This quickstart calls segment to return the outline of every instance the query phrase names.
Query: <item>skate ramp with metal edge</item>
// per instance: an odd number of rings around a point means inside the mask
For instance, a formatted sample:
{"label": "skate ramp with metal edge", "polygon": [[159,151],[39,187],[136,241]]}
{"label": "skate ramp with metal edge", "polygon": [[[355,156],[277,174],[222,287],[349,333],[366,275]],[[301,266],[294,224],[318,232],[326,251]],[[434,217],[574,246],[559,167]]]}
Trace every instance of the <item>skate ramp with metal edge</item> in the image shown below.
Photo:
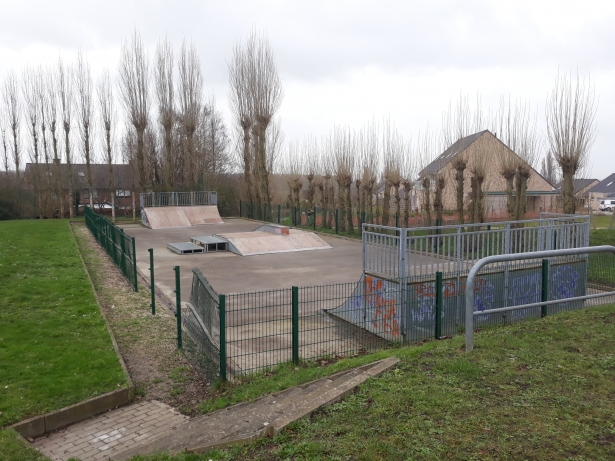
{"label": "skate ramp with metal edge", "polygon": [[145,207],[141,209],[142,223],[146,226],[152,229],[179,227],[187,227],[205,224],[222,224],[223,222],[220,216],[216,205],[205,205],[201,206],[183,206],[161,207]]}
{"label": "skate ramp with metal edge", "polygon": [[236,254],[244,256],[289,252],[330,249],[331,247],[327,243],[314,233],[306,232],[300,230],[292,229],[283,226],[267,225],[259,227],[256,231],[235,233],[215,234],[215,237],[219,237],[228,241],[228,250]]}

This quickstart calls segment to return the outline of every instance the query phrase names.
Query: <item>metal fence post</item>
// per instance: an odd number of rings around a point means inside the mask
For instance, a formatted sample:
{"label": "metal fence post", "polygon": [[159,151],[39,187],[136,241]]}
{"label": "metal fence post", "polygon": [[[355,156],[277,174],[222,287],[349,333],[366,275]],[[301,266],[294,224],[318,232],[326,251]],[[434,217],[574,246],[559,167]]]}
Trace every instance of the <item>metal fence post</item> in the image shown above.
{"label": "metal fence post", "polygon": [[317,212],[317,208],[316,205],[313,209],[313,230],[316,230],[316,222]]}
{"label": "metal fence post", "polygon": [[174,266],[175,276],[175,281],[176,289],[175,287],[176,299],[176,311],[175,315],[177,320],[177,340],[178,348],[181,349],[182,347],[182,340],[181,317],[181,307],[180,272],[180,266]]}
{"label": "metal fence post", "polygon": [[298,300],[298,287],[294,286],[292,288],[292,360],[294,364],[299,364],[299,323]]}
{"label": "metal fence post", "polygon": [[439,339],[442,335],[441,331],[442,327],[442,317],[443,279],[443,272],[436,272],[436,278],[435,287],[436,291],[435,322],[435,339]]}
{"label": "metal fence post", "polygon": [[[549,259],[542,259],[542,284],[541,297],[541,301],[548,301],[549,295]],[[541,308],[541,317],[545,318],[548,314],[548,306],[544,305]]]}
{"label": "metal fence post", "polygon": [[239,200],[239,216],[241,219],[242,215],[242,200]]}
{"label": "metal fence post", "polygon": [[154,257],[153,248],[149,248],[148,251],[150,254],[150,276],[151,298],[151,303],[152,315],[155,315],[155,289],[154,266]]}
{"label": "metal fence post", "polygon": [[137,270],[136,253],[135,242],[135,238],[133,237],[131,238],[132,242],[132,260],[133,266],[134,288],[135,292],[138,292],[138,287]]}
{"label": "metal fence post", "polygon": [[226,364],[227,360],[226,339],[226,316],[225,295],[219,295],[219,309],[220,343],[220,377],[223,381],[227,381],[227,375]]}
{"label": "metal fence post", "polygon": [[280,224],[281,220],[281,205],[278,204],[277,209],[277,223]]}

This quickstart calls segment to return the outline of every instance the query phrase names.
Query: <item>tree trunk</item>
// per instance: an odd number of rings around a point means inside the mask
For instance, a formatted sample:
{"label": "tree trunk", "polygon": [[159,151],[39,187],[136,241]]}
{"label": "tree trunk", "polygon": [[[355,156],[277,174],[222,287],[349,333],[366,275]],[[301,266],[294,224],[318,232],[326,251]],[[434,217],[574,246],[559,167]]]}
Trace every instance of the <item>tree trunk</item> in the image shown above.
{"label": "tree trunk", "polygon": [[344,195],[345,195],[345,188],[342,183],[338,183],[338,198],[337,202],[338,216],[338,228],[341,233],[346,231],[345,221],[346,213],[345,214],[346,203]]}
{"label": "tree trunk", "polygon": [[443,221],[443,205],[442,196],[444,185],[445,185],[444,178],[439,175],[436,179],[436,186],[434,194],[434,209],[436,216],[436,225],[441,226]]}
{"label": "tree trunk", "polygon": [[469,208],[469,219],[470,223],[476,223],[476,214],[478,207],[477,208],[478,194],[478,187],[477,180],[476,176],[471,176],[471,200]]}
{"label": "tree trunk", "polygon": [[[137,131],[137,166],[139,174],[139,185],[141,193],[145,193],[147,190],[146,186],[147,184],[146,174],[144,162],[144,128],[139,128],[135,131]],[[133,220],[134,218],[134,206],[133,208]],[[133,203],[134,201],[134,195],[133,197]]]}
{"label": "tree trunk", "polygon": [[390,225],[389,224],[390,215],[389,217],[390,202],[390,188],[391,186],[388,180],[385,180],[384,189],[384,200],[382,212],[382,225],[386,226]]}
{"label": "tree trunk", "polygon": [[69,217],[73,219],[74,213],[74,194],[75,190],[74,185],[74,180],[72,170],[72,165],[70,149],[70,130],[65,127],[65,146],[67,166],[68,170],[69,182]]}
{"label": "tree trunk", "polygon": [[514,179],[515,175],[510,173],[504,174],[506,182],[507,207],[507,211],[509,220],[514,220],[515,218],[516,202],[516,198],[514,194]]}
{"label": "tree trunk", "polygon": [[574,214],[576,210],[575,202],[574,197],[574,185],[573,180],[574,170],[573,170],[565,165],[564,164],[562,170],[563,176],[563,212],[566,214]]}
{"label": "tree trunk", "polygon": [[422,183],[424,190],[424,202],[423,206],[424,212],[424,224],[428,227],[432,226],[431,213],[430,188],[431,182],[429,178],[425,178]]}
{"label": "tree trunk", "polygon": [[351,196],[351,183],[347,183],[345,187],[346,191],[345,195],[346,203],[346,210],[347,228],[349,234],[354,234],[353,212]]}
{"label": "tree trunk", "polygon": [[460,169],[456,169],[455,180],[456,178],[456,202],[459,225],[464,225],[464,169],[458,168]]}

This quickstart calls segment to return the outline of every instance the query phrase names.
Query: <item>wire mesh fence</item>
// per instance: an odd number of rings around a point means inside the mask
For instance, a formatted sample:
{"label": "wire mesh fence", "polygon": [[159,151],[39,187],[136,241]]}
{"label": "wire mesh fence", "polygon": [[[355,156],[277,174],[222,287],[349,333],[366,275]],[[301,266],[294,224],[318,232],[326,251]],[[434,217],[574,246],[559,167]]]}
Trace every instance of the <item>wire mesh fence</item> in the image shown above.
{"label": "wire mesh fence", "polygon": [[[411,276],[401,279],[366,274],[359,282],[334,284],[222,295],[216,294],[196,268],[194,272],[191,298],[185,311],[185,330],[191,337],[184,347],[190,348],[189,357],[200,369],[231,379],[247,374],[270,369],[281,363],[324,358],[351,356],[390,347],[395,344],[405,344],[460,334],[464,331],[466,270]],[[615,290],[615,257],[612,253],[599,255],[552,258],[546,262],[538,260],[523,260],[492,265],[481,271],[474,284],[475,310],[483,312],[475,318],[477,328],[508,324],[565,311],[615,302],[615,296],[567,302],[568,298]],[[506,312],[489,312],[495,309],[543,301],[560,299],[561,303]]]}
{"label": "wire mesh fence", "polygon": [[193,191],[189,192],[156,192],[140,193],[140,204],[141,208],[148,207],[190,206],[213,205],[217,204],[217,191]]}
{"label": "wire mesh fence", "polygon": [[135,239],[125,234],[123,230],[102,216],[97,214],[87,206],[84,211],[86,225],[92,234],[108,254],[132,287],[134,291],[138,291],[138,286],[136,260]]}

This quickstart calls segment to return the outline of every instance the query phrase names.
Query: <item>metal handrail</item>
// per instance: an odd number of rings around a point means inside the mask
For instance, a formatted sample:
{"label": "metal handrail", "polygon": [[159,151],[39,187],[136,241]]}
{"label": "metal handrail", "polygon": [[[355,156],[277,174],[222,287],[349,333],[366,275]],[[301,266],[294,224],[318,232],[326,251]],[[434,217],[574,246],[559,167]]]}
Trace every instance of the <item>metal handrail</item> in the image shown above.
{"label": "metal handrail", "polygon": [[481,269],[485,266],[492,263],[505,262],[520,260],[550,258],[555,257],[581,255],[608,252],[615,254],[615,246],[603,245],[602,246],[584,247],[569,249],[552,250],[513,254],[499,255],[489,256],[481,259],[474,264],[467,277],[466,284],[466,304],[465,325],[466,331],[465,336],[466,342],[465,346],[466,352],[472,351],[474,343],[474,316],[507,311],[550,305],[560,303],[615,295],[615,291],[597,294],[532,303],[490,310],[474,311],[474,304],[475,300],[474,289],[475,279]]}

